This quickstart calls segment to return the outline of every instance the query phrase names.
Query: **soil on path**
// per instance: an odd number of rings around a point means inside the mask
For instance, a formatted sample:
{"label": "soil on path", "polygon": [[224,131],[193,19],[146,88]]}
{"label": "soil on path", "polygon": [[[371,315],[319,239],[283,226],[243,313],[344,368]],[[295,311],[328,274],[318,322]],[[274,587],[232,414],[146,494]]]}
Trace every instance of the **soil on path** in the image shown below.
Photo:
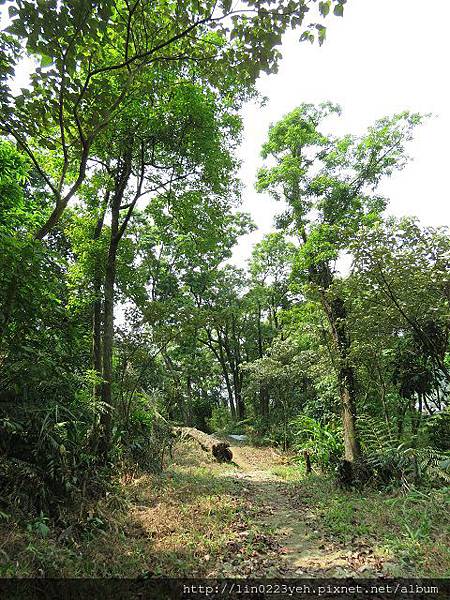
{"label": "soil on path", "polygon": [[269,577],[379,577],[383,575],[383,558],[377,555],[370,546],[360,542],[356,545],[346,545],[327,539],[317,527],[314,508],[306,497],[302,500],[302,482],[286,480],[276,472],[283,472],[283,457],[271,448],[258,448],[242,445],[232,445],[235,470],[224,472],[222,476],[241,482],[242,493],[246,495],[254,509],[254,521],[257,527],[269,535],[272,559],[263,561],[261,565],[257,565],[254,574]]}

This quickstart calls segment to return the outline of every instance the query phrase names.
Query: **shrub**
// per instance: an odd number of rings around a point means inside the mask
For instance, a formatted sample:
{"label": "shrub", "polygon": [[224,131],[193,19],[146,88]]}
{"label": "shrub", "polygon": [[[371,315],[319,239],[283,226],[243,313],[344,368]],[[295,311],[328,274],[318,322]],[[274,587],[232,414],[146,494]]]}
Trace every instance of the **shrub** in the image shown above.
{"label": "shrub", "polygon": [[131,464],[136,464],[141,468],[156,472],[163,469],[165,456],[171,449],[173,437],[171,425],[159,409],[159,398],[145,393],[135,395],[130,411],[130,415],[125,427],[116,430],[114,447],[117,453],[121,454],[121,458]]}
{"label": "shrub", "polygon": [[213,408],[211,418],[207,420],[208,427],[212,432],[216,432],[227,435],[228,434],[246,434],[246,425],[248,424],[248,420],[240,421],[235,421],[226,407],[221,406]]}
{"label": "shrub", "polygon": [[312,460],[325,470],[335,468],[343,452],[342,433],[339,427],[332,424],[323,424],[316,420],[303,414],[296,417],[291,423],[291,430],[294,441],[293,446],[298,452],[308,451]]}

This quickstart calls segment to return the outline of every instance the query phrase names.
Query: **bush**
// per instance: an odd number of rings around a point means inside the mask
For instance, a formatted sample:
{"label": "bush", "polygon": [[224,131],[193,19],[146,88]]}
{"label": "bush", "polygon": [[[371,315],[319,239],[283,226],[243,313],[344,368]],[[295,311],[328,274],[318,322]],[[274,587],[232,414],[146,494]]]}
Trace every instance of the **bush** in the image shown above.
{"label": "bush", "polygon": [[450,411],[448,410],[434,414],[427,419],[424,424],[424,429],[430,445],[442,451],[450,451]]}
{"label": "bush", "polygon": [[55,404],[46,408],[22,409],[12,417],[0,419],[0,435],[2,442],[3,457],[0,462],[0,503],[5,506],[13,506],[22,511],[32,513],[55,512],[58,505],[69,497],[73,499],[88,492],[90,488],[94,488],[101,477],[100,470],[95,470],[96,477],[92,476],[94,461],[90,446],[91,425],[87,414],[82,412],[75,414],[66,407]]}
{"label": "bush", "polygon": [[246,424],[248,424],[248,419],[240,422],[233,420],[229,411],[226,407],[221,406],[219,407],[214,407],[212,411],[212,417],[206,421],[211,432],[217,432],[225,435],[234,434],[242,435],[247,433],[246,428]]}
{"label": "bush", "polygon": [[291,430],[294,441],[293,448],[299,452],[308,452],[313,462],[317,463],[324,470],[334,469],[338,463],[343,452],[342,433],[340,428],[331,424],[323,424],[316,420],[306,415],[298,415],[291,423]]}
{"label": "bush", "polygon": [[446,413],[442,413],[426,419],[423,426],[416,435],[404,436],[403,441],[399,441],[391,432],[386,422],[369,416],[359,418],[359,427],[363,450],[363,458],[368,482],[377,486],[389,484],[400,485],[407,490],[416,485],[423,484],[437,485],[450,481],[450,453],[442,450],[446,445],[444,433],[448,424]]}
{"label": "bush", "polygon": [[415,448],[402,444],[397,447],[390,447],[370,453],[365,456],[365,462],[371,470],[370,482],[378,485],[393,482],[396,486],[399,482],[407,491],[416,485],[427,483],[432,485],[450,482],[450,454],[443,453],[431,447]]}
{"label": "bush", "polygon": [[142,393],[135,396],[126,428],[116,430],[114,446],[122,459],[132,464],[136,464],[141,468],[156,472],[161,471],[164,466],[164,461],[167,455],[171,450],[173,439],[172,426],[160,411],[158,405],[159,398]]}

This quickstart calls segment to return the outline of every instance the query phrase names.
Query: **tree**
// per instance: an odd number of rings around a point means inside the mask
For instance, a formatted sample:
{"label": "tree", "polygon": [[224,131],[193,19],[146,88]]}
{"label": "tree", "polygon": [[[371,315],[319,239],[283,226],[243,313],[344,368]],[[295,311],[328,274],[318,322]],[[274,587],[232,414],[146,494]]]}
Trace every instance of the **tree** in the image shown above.
{"label": "tree", "polygon": [[[250,278],[250,289],[247,295],[248,304],[254,307],[256,322],[256,333],[258,345],[258,358],[262,359],[273,340],[282,330],[279,313],[281,309],[286,309],[290,306],[289,289],[289,282],[295,250],[295,246],[286,240],[282,233],[276,232],[267,235],[254,247],[249,265]],[[264,383],[260,385],[259,396],[259,412],[262,419],[264,428],[268,426],[269,416],[269,389]]]}
{"label": "tree", "polygon": [[319,126],[326,117],[340,112],[340,107],[329,102],[316,106],[304,104],[290,113],[270,129],[268,139],[262,150],[263,158],[271,157],[275,162],[274,166],[261,168],[258,174],[257,190],[269,190],[276,199],[283,198],[288,204],[288,210],[279,220],[279,225],[298,238],[300,246],[296,262],[296,275],[303,283],[303,291],[320,303],[327,319],[337,358],[337,374],[340,392],[346,460],[352,462],[359,456],[360,450],[356,427],[356,380],[350,352],[351,344],[347,320],[347,308],[335,284],[336,274],[336,261],[341,253],[346,250],[359,228],[377,221],[385,205],[385,201],[374,193],[381,178],[404,166],[406,159],[405,144],[411,137],[413,128],[423,120],[419,115],[406,112],[377,121],[361,139],[351,136],[339,138],[323,134]]}
{"label": "tree", "polygon": [[[99,136],[109,131],[129,100],[142,86],[142,75],[156,65],[163,69],[172,63],[180,66],[193,64],[199,72],[213,74],[214,84],[231,88],[234,82],[245,83],[249,92],[260,71],[275,71],[280,55],[277,47],[286,28],[300,26],[309,10],[305,0],[280,0],[276,3],[245,1],[236,9],[229,0],[200,2],[184,0],[168,4],[165,0],[124,2],[80,0],[59,3],[54,0],[43,5],[37,0],[26,2],[16,1],[7,2],[11,23],[1,38],[1,48],[6,55],[1,64],[1,112],[0,131],[15,139],[20,147],[29,157],[53,197],[53,208],[46,221],[36,230],[36,238],[43,239],[57,223],[69,202],[77,193],[88,171],[93,148]],[[30,87],[13,97],[8,85],[23,54],[35,58]],[[336,15],[341,15],[344,1],[333,0]],[[322,17],[329,12],[331,2],[321,2]],[[52,153],[58,157],[48,169],[48,156]],[[155,78],[152,85],[165,87],[165,82]],[[322,25],[318,37],[324,38]]]}
{"label": "tree", "polygon": [[[182,192],[198,190],[220,196],[231,189],[226,177],[231,175],[234,163],[229,154],[228,148],[237,130],[227,111],[222,113],[219,102],[215,102],[214,95],[203,90],[202,86],[181,82],[169,94],[156,99],[153,95],[148,99],[153,102],[153,109],[143,113],[140,107],[141,95],[124,110],[122,118],[116,125],[119,130],[118,136],[107,140],[98,153],[104,165],[109,158],[107,169],[112,181],[105,193],[110,189],[111,224],[109,228],[109,246],[103,288],[102,383],[102,400],[105,406],[112,406],[114,315],[114,291],[119,247],[138,201],[144,198],[150,205],[160,192],[166,194],[170,202],[178,202]],[[112,424],[111,410],[105,410],[101,417],[105,440],[111,439]],[[226,134],[230,139],[225,144]]]}
{"label": "tree", "polygon": [[445,405],[448,386],[447,362],[448,350],[448,235],[445,228],[423,228],[413,219],[406,218],[398,220],[391,218],[374,226],[361,228],[351,245],[353,259],[352,272],[345,284],[345,291],[351,316],[352,354],[356,363],[360,365],[362,383],[372,401],[366,410],[377,415],[378,409],[372,398],[378,398],[384,420],[391,432],[401,437],[404,429],[405,414],[412,414],[412,426],[420,417],[422,412],[440,411]]}

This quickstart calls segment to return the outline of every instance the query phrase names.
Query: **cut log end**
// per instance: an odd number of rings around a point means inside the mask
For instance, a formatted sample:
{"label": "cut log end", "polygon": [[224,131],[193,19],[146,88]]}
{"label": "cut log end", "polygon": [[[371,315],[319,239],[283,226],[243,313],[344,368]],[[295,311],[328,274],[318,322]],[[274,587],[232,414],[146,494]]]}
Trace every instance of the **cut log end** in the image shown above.
{"label": "cut log end", "polygon": [[174,432],[181,436],[181,438],[188,438],[197,442],[204,451],[209,453],[219,462],[232,462],[233,455],[229,443],[221,441],[221,440],[211,435],[205,433],[192,427],[178,427],[174,428]]}
{"label": "cut log end", "polygon": [[214,444],[212,447],[212,453],[215,459],[219,462],[231,462],[233,457],[229,444],[221,442],[223,443]]}

